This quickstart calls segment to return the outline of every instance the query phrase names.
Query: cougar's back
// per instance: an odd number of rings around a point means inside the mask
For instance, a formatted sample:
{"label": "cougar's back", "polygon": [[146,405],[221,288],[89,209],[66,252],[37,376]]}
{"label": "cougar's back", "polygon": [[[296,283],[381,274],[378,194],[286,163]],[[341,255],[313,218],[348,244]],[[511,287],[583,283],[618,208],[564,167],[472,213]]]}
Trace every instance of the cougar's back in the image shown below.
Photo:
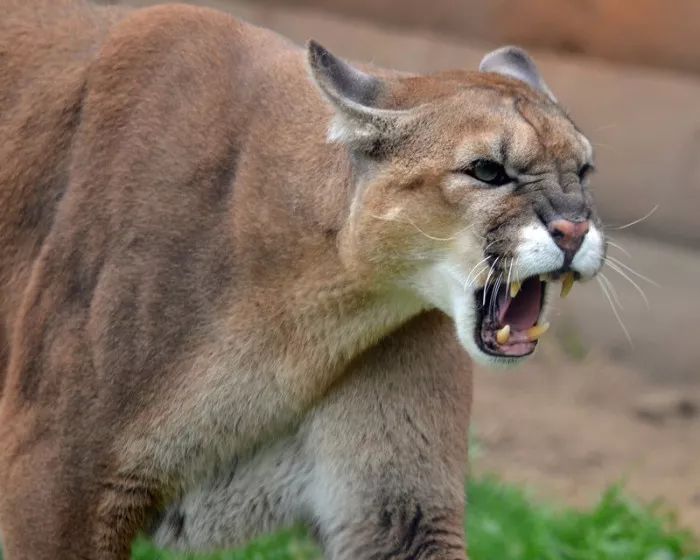
{"label": "cougar's back", "polygon": [[91,7],[82,1],[64,0],[0,0],[0,100],[0,195],[0,391],[4,380],[12,324],[28,281],[32,264],[39,255],[43,241],[50,229],[55,210],[67,184],[70,146],[80,119],[85,77],[90,62],[109,26],[121,16],[119,10]]}

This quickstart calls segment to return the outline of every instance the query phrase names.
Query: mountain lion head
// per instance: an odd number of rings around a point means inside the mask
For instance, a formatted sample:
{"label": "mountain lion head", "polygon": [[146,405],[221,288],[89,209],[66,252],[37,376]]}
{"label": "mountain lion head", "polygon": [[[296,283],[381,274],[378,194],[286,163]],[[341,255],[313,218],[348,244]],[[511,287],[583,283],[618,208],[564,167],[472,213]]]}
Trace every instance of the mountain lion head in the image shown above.
{"label": "mountain lion head", "polygon": [[335,110],[328,134],[329,141],[346,144],[353,163],[352,212],[340,239],[341,254],[348,266],[374,271],[378,282],[389,282],[418,296],[427,306],[440,308],[454,319],[461,342],[474,359],[491,364],[514,362],[532,353],[548,325],[545,319],[548,300],[555,293],[566,295],[575,281],[592,278],[602,266],[604,254],[603,232],[587,183],[593,164],[592,145],[578,129],[545,84],[531,58],[520,48],[506,47],[490,53],[482,61],[478,72],[451,72],[422,77],[370,74],[345,63],[314,42],[308,47],[312,76]]}

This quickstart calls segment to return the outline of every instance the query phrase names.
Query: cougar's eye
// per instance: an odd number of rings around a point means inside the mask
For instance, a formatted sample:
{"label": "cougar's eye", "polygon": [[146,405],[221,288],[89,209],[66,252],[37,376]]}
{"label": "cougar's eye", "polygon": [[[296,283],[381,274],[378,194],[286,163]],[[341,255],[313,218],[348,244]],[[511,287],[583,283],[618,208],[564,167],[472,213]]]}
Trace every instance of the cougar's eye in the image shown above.
{"label": "cougar's eye", "polygon": [[473,177],[482,182],[495,186],[501,186],[513,181],[507,174],[503,166],[495,161],[483,159],[478,159],[473,162],[466,168],[460,171]]}

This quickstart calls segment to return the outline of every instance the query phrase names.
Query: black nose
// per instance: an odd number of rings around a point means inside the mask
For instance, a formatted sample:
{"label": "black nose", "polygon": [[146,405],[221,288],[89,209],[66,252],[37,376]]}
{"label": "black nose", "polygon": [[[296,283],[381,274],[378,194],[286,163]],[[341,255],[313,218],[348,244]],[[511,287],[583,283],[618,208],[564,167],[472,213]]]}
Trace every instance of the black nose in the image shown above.
{"label": "black nose", "polygon": [[548,223],[548,231],[557,245],[563,252],[565,256],[565,264],[570,264],[581,245],[590,227],[589,220],[574,222],[564,219],[555,219]]}

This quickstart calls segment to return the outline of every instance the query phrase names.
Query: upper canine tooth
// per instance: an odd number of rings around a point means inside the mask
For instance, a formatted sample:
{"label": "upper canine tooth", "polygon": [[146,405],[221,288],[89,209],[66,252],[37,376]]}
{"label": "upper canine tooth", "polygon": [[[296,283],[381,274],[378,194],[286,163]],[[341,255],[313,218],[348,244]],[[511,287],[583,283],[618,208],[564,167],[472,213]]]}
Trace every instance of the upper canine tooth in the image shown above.
{"label": "upper canine tooth", "polygon": [[497,341],[501,346],[507,343],[510,337],[511,326],[508,324],[502,328],[497,331],[496,336]]}
{"label": "upper canine tooth", "polygon": [[511,283],[510,288],[510,296],[511,298],[515,298],[521,289],[521,282],[517,281],[515,281]]}
{"label": "upper canine tooth", "polygon": [[525,333],[529,341],[534,341],[540,338],[549,328],[550,324],[547,322],[540,324],[536,325],[528,329]]}
{"label": "upper canine tooth", "polygon": [[561,290],[560,294],[561,298],[565,298],[570,292],[573,286],[575,280],[573,272],[568,272],[562,279],[562,283]]}

